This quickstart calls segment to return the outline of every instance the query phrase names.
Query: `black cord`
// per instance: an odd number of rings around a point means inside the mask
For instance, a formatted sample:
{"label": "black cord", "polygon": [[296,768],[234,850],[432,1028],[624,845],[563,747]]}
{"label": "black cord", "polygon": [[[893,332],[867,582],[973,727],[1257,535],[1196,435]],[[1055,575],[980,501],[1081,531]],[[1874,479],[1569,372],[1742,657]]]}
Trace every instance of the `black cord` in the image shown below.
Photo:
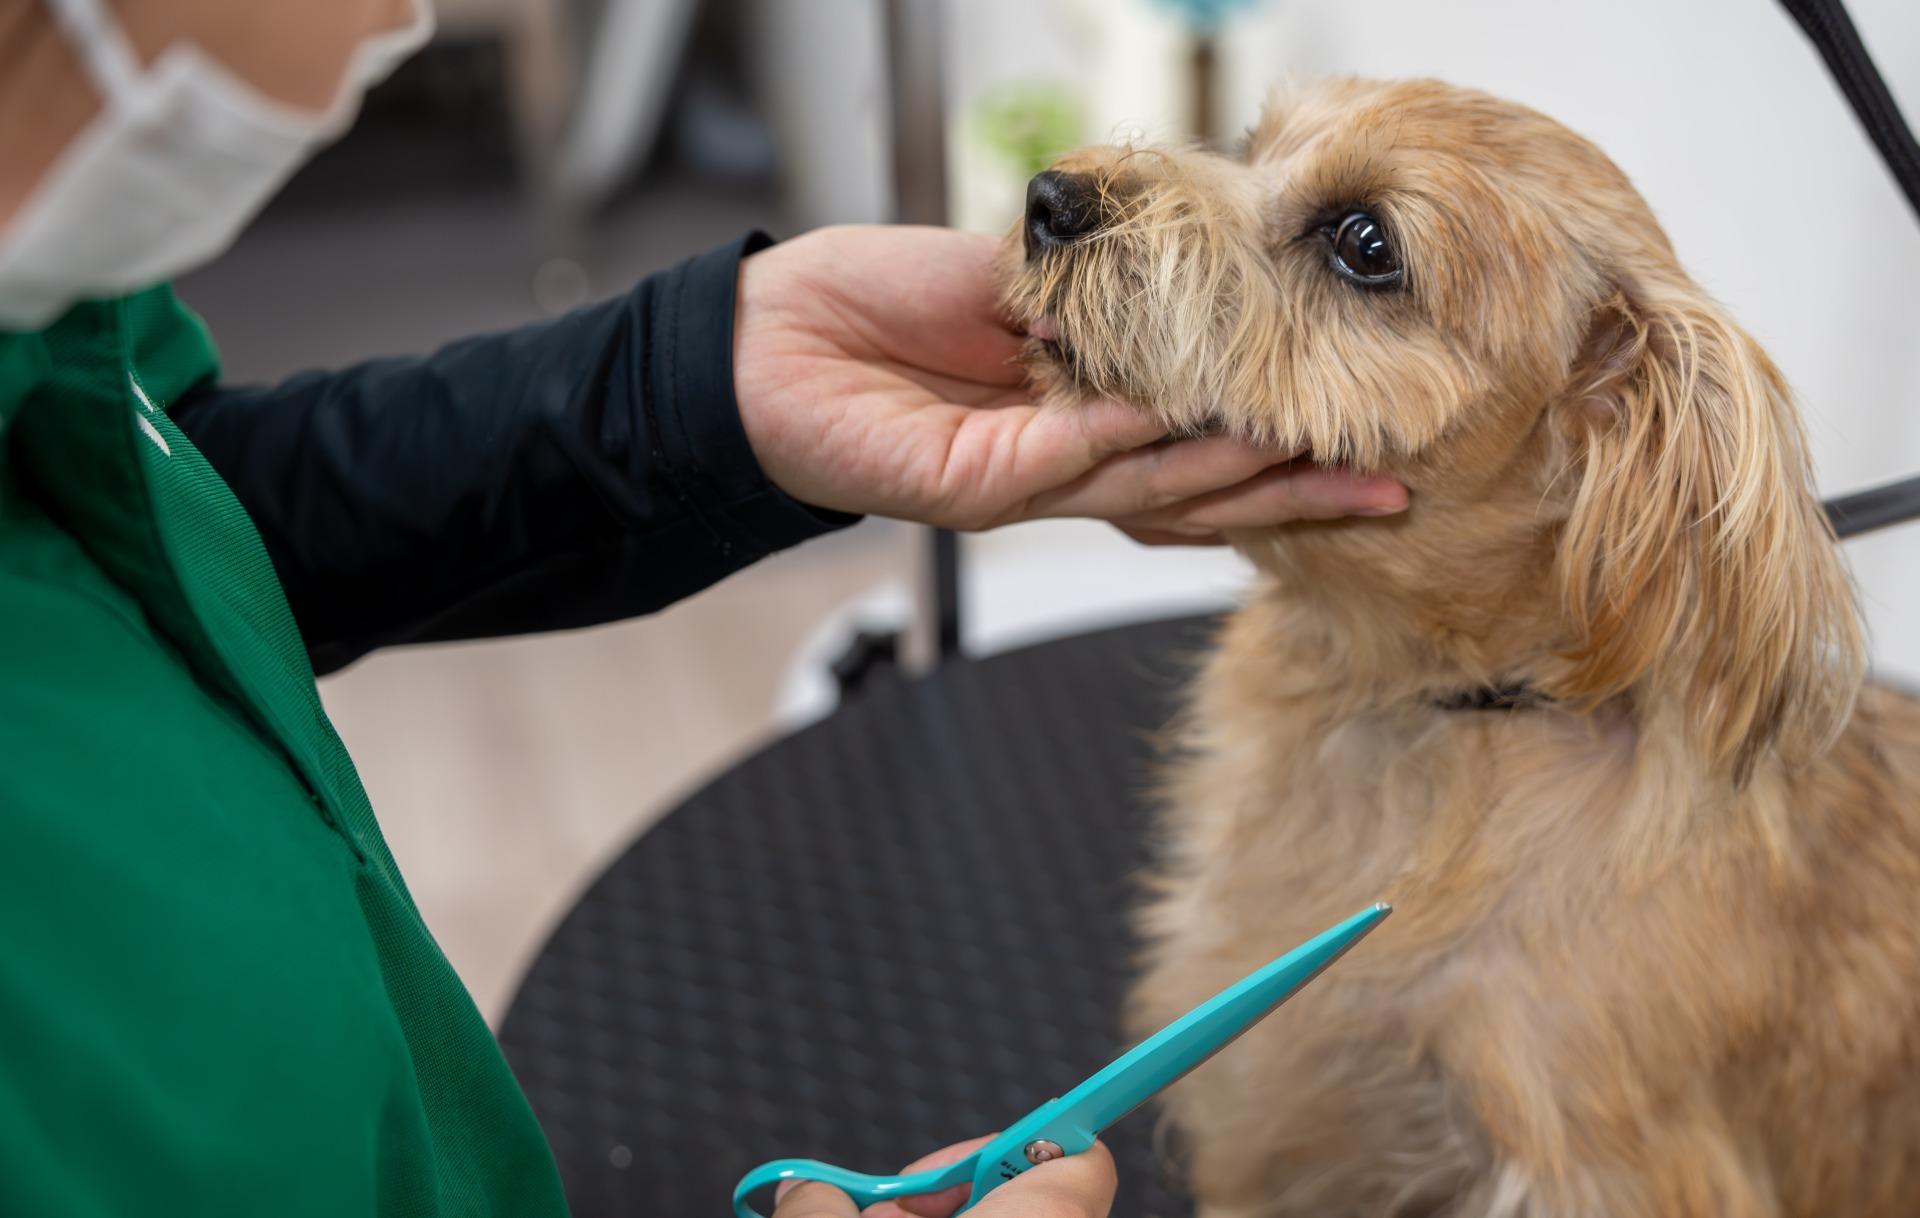
{"label": "black cord", "polygon": [[[1874,64],[1841,0],[1778,0],[1813,43],[1915,214],[1920,219],[1920,146]],[[1838,537],[1846,538],[1920,517],[1920,476],[1825,501],[1824,507]]]}
{"label": "black cord", "polygon": [[1900,481],[1834,498],[1823,505],[1837,536],[1844,539],[1908,521],[1920,516],[1920,475]]}
{"label": "black cord", "polygon": [[1841,0],[1780,0],[1781,6],[1794,17],[1820,54],[1918,218],[1920,215],[1920,147],[1862,41]]}

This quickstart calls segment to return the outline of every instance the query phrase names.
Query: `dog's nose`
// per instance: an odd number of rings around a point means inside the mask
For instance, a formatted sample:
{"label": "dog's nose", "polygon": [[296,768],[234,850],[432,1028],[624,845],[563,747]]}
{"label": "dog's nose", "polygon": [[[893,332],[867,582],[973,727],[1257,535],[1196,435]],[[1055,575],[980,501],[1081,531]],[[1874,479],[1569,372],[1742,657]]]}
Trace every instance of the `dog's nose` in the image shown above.
{"label": "dog's nose", "polygon": [[1029,257],[1044,249],[1067,245],[1095,230],[1100,222],[1098,192],[1089,176],[1048,169],[1031,178],[1026,195],[1025,247]]}

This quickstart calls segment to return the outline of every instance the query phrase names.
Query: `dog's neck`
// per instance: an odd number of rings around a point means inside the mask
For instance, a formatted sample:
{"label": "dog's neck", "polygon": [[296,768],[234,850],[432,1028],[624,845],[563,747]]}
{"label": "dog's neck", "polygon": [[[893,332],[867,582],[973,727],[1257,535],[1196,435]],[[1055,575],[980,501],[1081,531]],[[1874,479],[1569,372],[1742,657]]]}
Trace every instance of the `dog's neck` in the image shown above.
{"label": "dog's neck", "polygon": [[1269,644],[1291,654],[1315,687],[1362,706],[1421,705],[1464,711],[1526,711],[1546,703],[1567,642],[1561,617],[1543,576],[1551,561],[1545,545],[1509,537],[1487,545],[1484,552],[1451,553],[1445,562],[1431,562],[1409,536],[1381,537],[1373,554],[1361,548],[1366,539],[1350,534],[1342,538],[1293,535],[1268,547],[1242,546],[1264,575],[1255,596],[1272,610],[1264,619],[1283,624],[1288,637]]}
{"label": "dog's neck", "polygon": [[[1260,747],[1238,751],[1248,765],[1284,764],[1290,771],[1327,773],[1325,797],[1361,835],[1379,827],[1371,808],[1422,817],[1425,783],[1437,764],[1463,783],[1519,769],[1545,772],[1560,764],[1589,776],[1598,794],[1651,819],[1622,826],[1619,856],[1633,869],[1654,865],[1694,821],[1666,814],[1676,809],[1714,816],[1740,794],[1724,774],[1704,768],[1686,739],[1682,702],[1621,697],[1596,706],[1553,701],[1525,683],[1490,674],[1476,681],[1468,667],[1482,646],[1473,640],[1458,651],[1420,631],[1379,629],[1375,615],[1334,613],[1324,602],[1267,580],[1247,606],[1228,622],[1215,665],[1202,683],[1195,723],[1259,724]],[[1522,643],[1517,629],[1515,655],[1549,673],[1553,657],[1538,638]],[[1750,778],[1761,785],[1782,781],[1781,763],[1769,756]]]}

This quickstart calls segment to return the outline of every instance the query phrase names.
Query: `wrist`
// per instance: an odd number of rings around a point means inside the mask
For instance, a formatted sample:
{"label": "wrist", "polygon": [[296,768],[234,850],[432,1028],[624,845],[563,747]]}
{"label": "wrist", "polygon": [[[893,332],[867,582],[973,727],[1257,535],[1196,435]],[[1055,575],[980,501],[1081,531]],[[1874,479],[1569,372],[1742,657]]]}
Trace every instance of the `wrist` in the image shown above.
{"label": "wrist", "polygon": [[633,368],[644,380],[644,419],[637,425],[675,493],[724,547],[753,559],[851,522],[850,518],[818,512],[790,497],[770,478],[747,435],[736,388],[738,376],[735,346],[742,262],[772,241],[757,231],[650,277],[634,294],[643,333],[637,335]]}
{"label": "wrist", "polygon": [[781,354],[792,328],[786,320],[789,310],[782,300],[788,278],[778,251],[749,250],[738,266],[732,332],[732,386],[740,424],[747,445],[764,478],[786,496],[817,511],[840,513],[844,506],[833,501],[832,489],[810,475],[803,457],[809,447],[803,412],[795,410],[796,396],[792,361]]}

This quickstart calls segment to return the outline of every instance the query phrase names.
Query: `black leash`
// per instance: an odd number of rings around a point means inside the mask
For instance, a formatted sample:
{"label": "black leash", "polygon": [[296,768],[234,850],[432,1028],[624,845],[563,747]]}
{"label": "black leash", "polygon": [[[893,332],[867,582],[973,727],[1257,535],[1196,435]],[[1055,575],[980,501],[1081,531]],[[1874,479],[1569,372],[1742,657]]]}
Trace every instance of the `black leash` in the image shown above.
{"label": "black leash", "polygon": [[[1812,42],[1916,215],[1920,219],[1920,146],[1874,64],[1841,0],[1778,0]],[[1826,501],[1824,507],[1837,535],[1843,539],[1920,517],[1920,475]]]}
{"label": "black leash", "polygon": [[1836,535],[1843,539],[1908,521],[1920,516],[1920,475],[1881,486],[1830,499],[1823,506]]}
{"label": "black leash", "polygon": [[1918,218],[1920,215],[1920,147],[1863,44],[1841,0],[1780,0],[1781,5],[1798,23],[1821,56]]}

